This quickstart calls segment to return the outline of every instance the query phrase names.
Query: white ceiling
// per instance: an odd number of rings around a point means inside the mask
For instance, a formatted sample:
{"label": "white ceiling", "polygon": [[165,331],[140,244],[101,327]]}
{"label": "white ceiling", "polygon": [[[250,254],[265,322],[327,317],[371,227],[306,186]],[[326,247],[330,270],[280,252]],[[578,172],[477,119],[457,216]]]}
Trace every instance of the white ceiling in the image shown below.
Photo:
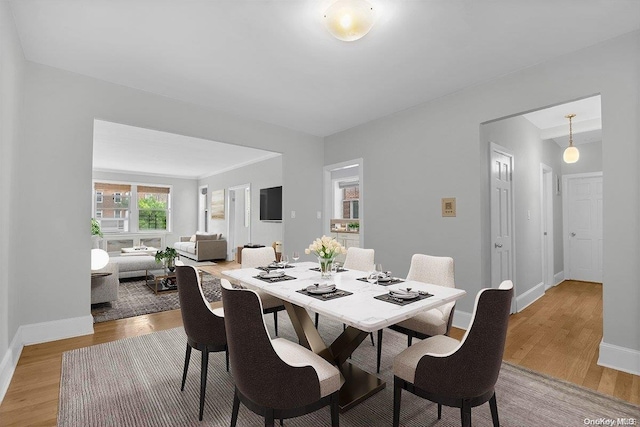
{"label": "white ceiling", "polygon": [[331,0],[235,0],[231,1],[159,0],[18,0],[10,2],[26,59],[131,87],[321,136],[325,136],[532,65],[640,28],[640,0],[441,0],[419,1],[371,0],[378,18],[370,33],[359,41],[348,43],[334,39],[323,27],[322,15]]}
{"label": "white ceiling", "polygon": [[94,120],[93,169],[101,171],[122,172],[150,175],[158,175],[194,179],[201,178],[230,170],[274,157],[281,154],[262,150],[216,142],[103,121]]}
{"label": "white ceiling", "polygon": [[569,121],[565,116],[569,114],[577,115],[572,119],[573,143],[577,145],[595,142],[602,141],[601,104],[601,95],[594,96],[525,114],[523,116],[539,129],[541,139],[552,139],[561,147],[567,147],[569,139]]}

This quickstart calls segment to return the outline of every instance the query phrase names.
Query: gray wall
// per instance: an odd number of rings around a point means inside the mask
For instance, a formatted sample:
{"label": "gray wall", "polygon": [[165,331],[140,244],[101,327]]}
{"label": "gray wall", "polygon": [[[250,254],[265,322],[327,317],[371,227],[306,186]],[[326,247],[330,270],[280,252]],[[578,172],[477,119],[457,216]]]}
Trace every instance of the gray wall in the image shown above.
{"label": "gray wall", "polygon": [[[16,180],[22,189],[38,188],[44,183],[55,183],[56,188],[64,189],[68,197],[60,198],[56,191],[46,191],[37,199],[24,191],[11,208],[16,217],[11,228],[20,231],[20,242],[44,241],[62,247],[33,264],[31,245],[13,245],[13,268],[20,273],[16,285],[21,294],[10,302],[16,305],[19,325],[81,317],[90,319],[89,255],[90,243],[87,221],[91,214],[91,196],[93,121],[98,119],[222,142],[272,150],[283,154],[284,210],[296,209],[298,217],[285,223],[284,240],[300,248],[321,231],[321,225],[314,215],[322,206],[322,188],[321,173],[323,154],[322,139],[279,127],[230,115],[33,63],[27,63],[25,70],[25,98],[24,121],[30,124],[24,127],[24,137],[16,150]],[[65,278],[54,286],[42,287],[42,279],[55,269]],[[66,221],[44,218],[40,214],[42,206],[67,214]]]}
{"label": "gray wall", "polygon": [[2,376],[4,363],[11,363],[5,356],[10,343],[21,323],[18,305],[20,284],[18,280],[19,274],[14,268],[15,258],[12,249],[19,240],[19,230],[15,227],[14,216],[19,214],[12,207],[17,196],[15,189],[17,185],[15,156],[20,140],[20,111],[22,104],[24,58],[8,2],[0,2],[0,201],[0,272],[0,397],[3,393],[4,382],[8,380]]}
{"label": "gray wall", "polygon": [[109,181],[117,181],[149,184],[172,185],[172,228],[171,232],[166,234],[165,239],[166,246],[172,246],[174,242],[178,241],[180,236],[189,236],[196,232],[197,227],[198,183],[197,179],[185,179],[137,174],[118,173],[101,171],[93,171],[93,179]]}
{"label": "gray wall", "polygon": [[[453,256],[456,261],[456,285],[469,293],[458,305],[460,311],[471,312],[475,294],[490,281],[488,144],[480,139],[480,124],[596,94],[602,94],[604,192],[604,342],[640,351],[640,289],[637,285],[640,254],[638,205],[640,192],[638,172],[639,121],[630,119],[639,116],[639,70],[640,32],[636,32],[538,65],[325,138],[325,165],[359,157],[363,158],[367,231],[364,246],[375,248],[376,258],[397,274],[406,274],[412,253],[426,253]],[[441,197],[457,197],[457,218],[441,218],[440,201]]]}
{"label": "gray wall", "polygon": [[[251,239],[253,243],[259,243],[269,246],[275,241],[283,241],[283,223],[265,222],[260,220],[260,189],[283,185],[283,159],[281,155],[273,158],[220,174],[214,175],[200,180],[198,185],[208,185],[209,192],[246,184],[250,184],[251,192]],[[228,211],[229,207],[227,204],[225,220],[210,220],[210,232],[221,233],[227,237],[229,233],[228,226]],[[283,210],[283,221],[286,219]],[[228,248],[229,253],[234,248]],[[224,197],[228,197],[227,191]],[[247,242],[235,242],[238,244]]]}
{"label": "gray wall", "polygon": [[577,146],[580,153],[579,161],[573,164],[567,164],[562,161],[562,175],[571,174],[597,172],[601,172],[603,164],[602,159],[603,146],[601,141],[592,143],[582,144]]}

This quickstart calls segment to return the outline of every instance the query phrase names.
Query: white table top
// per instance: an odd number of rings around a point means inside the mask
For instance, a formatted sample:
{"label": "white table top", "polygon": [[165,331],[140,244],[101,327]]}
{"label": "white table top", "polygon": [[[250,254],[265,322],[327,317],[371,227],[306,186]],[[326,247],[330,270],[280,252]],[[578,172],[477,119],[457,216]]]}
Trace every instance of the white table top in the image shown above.
{"label": "white table top", "polygon": [[[223,271],[222,275],[232,281],[236,281],[250,288],[258,288],[279,298],[336,320],[366,332],[373,332],[412,317],[421,312],[460,299],[467,293],[463,290],[414,281],[407,281],[394,285],[382,286],[356,280],[366,276],[367,272],[351,270],[335,274],[331,280],[320,280],[320,272],[309,270],[319,265],[312,262],[295,263],[295,268],[286,268],[286,274],[297,279],[271,283],[255,278],[262,270],[250,268]],[[375,299],[374,296],[386,294],[391,289],[408,288],[429,292],[434,296],[402,306]],[[321,300],[296,292],[316,283],[334,283],[338,289],[353,292],[353,295],[327,300]]]}

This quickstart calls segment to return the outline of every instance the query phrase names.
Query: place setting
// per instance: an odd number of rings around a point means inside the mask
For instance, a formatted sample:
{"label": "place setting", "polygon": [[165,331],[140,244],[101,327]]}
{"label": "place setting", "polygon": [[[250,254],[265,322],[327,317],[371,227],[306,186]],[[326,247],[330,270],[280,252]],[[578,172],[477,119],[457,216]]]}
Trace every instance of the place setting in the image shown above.
{"label": "place setting", "polygon": [[280,270],[268,270],[264,271],[253,277],[269,283],[285,281],[290,280],[295,280],[296,278],[292,276],[286,275],[284,271]]}
{"label": "place setting", "polygon": [[402,289],[390,289],[388,293],[386,294],[376,296],[373,298],[383,301],[392,303],[403,306],[408,304],[428,298],[434,296],[427,292],[422,291],[418,290],[413,290],[409,287]]}
{"label": "place setting", "polygon": [[321,300],[327,300],[339,298],[353,294],[352,292],[341,290],[337,288],[335,284],[324,284],[316,283],[307,287],[297,291],[296,292]]}
{"label": "place setting", "polygon": [[382,286],[387,286],[404,282],[404,280],[392,276],[392,271],[383,271],[381,264],[376,264],[376,270],[369,273],[367,277],[358,278],[357,280],[370,283],[375,283]]}
{"label": "place setting", "polygon": [[[346,272],[350,270],[348,270],[342,267],[342,265],[338,262],[333,262],[331,269],[332,274],[333,273],[337,273]],[[315,268],[311,268],[308,270],[319,272],[322,270],[318,267],[313,267]]]}
{"label": "place setting", "polygon": [[[279,262],[275,260],[273,262],[266,266],[262,266],[256,267],[257,269],[262,270],[266,272],[270,272],[274,270],[276,270],[288,268],[294,268],[295,266],[289,264],[289,260],[288,256],[283,254],[281,257]],[[298,259],[296,258],[294,257],[294,259]]]}

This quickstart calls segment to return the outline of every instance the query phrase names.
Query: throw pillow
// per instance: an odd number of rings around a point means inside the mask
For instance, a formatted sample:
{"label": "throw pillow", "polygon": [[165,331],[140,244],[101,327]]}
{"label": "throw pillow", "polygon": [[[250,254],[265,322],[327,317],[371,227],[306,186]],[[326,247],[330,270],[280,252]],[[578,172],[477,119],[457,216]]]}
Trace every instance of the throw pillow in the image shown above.
{"label": "throw pillow", "polygon": [[189,241],[191,242],[195,242],[196,240],[196,236],[197,235],[193,234],[190,239]]}

